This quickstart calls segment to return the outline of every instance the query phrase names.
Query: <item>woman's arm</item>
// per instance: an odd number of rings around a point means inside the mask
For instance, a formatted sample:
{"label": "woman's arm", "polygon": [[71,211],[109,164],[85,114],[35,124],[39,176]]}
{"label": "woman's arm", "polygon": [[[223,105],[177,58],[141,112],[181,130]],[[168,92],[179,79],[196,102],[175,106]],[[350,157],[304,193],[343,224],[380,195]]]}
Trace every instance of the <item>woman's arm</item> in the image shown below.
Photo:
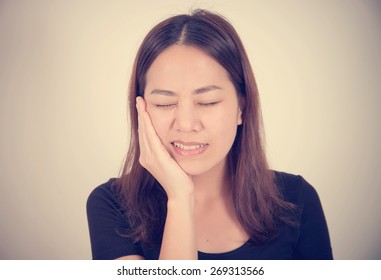
{"label": "woman's arm", "polygon": [[197,250],[194,225],[193,201],[191,197],[187,198],[174,200],[169,200],[167,206],[167,214],[163,237],[159,260],[160,259],[197,259]]}
{"label": "woman's arm", "polygon": [[193,183],[190,177],[181,168],[165,149],[155,131],[148,113],[147,114],[145,101],[140,97],[136,98],[138,114],[139,130],[140,156],[139,161],[156,179],[166,191],[168,197],[167,208],[167,214],[160,253],[159,259],[197,259],[197,251],[194,216],[194,204]]}

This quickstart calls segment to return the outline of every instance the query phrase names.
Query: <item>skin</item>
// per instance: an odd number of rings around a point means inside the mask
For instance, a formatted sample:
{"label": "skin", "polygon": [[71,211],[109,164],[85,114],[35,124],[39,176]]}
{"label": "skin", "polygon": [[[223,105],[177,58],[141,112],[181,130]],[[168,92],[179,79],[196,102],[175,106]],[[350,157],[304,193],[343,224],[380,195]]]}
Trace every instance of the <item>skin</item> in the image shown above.
{"label": "skin", "polygon": [[[168,198],[166,221],[160,255],[159,259],[197,259],[197,251],[216,252],[232,250],[246,241],[247,236],[239,224],[235,216],[227,176],[227,155],[234,141],[238,125],[242,124],[241,112],[236,91],[225,69],[212,58],[197,48],[183,45],[173,45],[161,53],[152,64],[147,73],[144,97],[137,97],[137,106],[139,127],[140,163],[156,178],[166,191]],[[130,259],[139,259],[141,256],[126,256]]]}

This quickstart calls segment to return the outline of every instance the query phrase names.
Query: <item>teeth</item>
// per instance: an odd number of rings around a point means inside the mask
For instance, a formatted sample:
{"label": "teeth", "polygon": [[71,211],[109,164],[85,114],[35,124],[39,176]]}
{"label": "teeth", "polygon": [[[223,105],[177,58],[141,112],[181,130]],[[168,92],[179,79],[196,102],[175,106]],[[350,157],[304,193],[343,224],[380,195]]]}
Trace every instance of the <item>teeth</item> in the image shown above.
{"label": "teeth", "polygon": [[174,145],[178,148],[182,149],[183,150],[194,150],[199,149],[204,146],[206,145],[204,144],[202,144],[190,146],[183,145],[179,143],[174,143]]}

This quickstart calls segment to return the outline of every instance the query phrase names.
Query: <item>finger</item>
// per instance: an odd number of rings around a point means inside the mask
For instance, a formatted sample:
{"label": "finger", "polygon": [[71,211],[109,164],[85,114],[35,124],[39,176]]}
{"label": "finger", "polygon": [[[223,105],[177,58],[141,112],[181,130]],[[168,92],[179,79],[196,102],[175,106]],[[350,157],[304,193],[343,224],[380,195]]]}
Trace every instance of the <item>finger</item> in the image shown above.
{"label": "finger", "polygon": [[[146,110],[146,104],[143,98],[141,97],[137,97],[136,102],[137,102],[138,116],[140,117],[142,128],[144,128],[144,130],[147,130],[148,128],[148,132],[152,132],[153,128],[152,123],[147,111]],[[152,130],[151,128],[152,126]]]}
{"label": "finger", "polygon": [[142,97],[137,97],[137,104],[142,123],[142,127],[144,131],[143,133],[145,134],[145,139],[150,146],[151,144],[151,148],[156,149],[161,149],[161,151],[164,147],[162,144],[160,139],[153,125],[150,117],[147,111],[146,110],[146,103]]}
{"label": "finger", "polygon": [[139,97],[136,100],[136,106],[138,114],[138,129],[139,141],[140,151],[141,155],[143,155],[149,151],[150,149],[147,139],[144,117],[143,116],[141,100],[139,100],[143,98]]}
{"label": "finger", "polygon": [[138,112],[139,132],[140,151],[142,156],[151,159],[158,159],[162,156],[166,156],[167,151],[162,144],[160,139],[155,130],[150,117],[146,109],[146,103],[142,97],[137,97],[136,102]]}
{"label": "finger", "polygon": [[138,103],[136,103],[138,114],[138,126],[139,134],[142,139],[144,144],[148,145],[149,143],[148,144],[149,135],[147,131],[147,127],[149,127],[149,123],[147,121],[147,117],[145,116],[147,113],[145,110],[145,103],[143,98],[139,97],[137,97],[136,102]]}

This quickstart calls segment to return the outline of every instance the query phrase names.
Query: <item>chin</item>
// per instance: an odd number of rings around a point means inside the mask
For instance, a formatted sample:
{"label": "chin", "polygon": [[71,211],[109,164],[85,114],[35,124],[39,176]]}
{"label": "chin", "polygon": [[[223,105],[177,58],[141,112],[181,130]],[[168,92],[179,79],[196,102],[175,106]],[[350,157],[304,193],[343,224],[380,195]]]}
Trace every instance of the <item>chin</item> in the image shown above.
{"label": "chin", "polygon": [[224,165],[225,161],[223,160],[221,161],[214,162],[202,161],[195,161],[191,162],[183,161],[177,161],[178,163],[185,172],[186,173],[191,176],[197,176],[204,175],[208,173],[209,173],[209,175],[213,176],[212,174],[216,175],[220,173],[220,171],[224,170]]}
{"label": "chin", "polygon": [[186,173],[191,176],[198,176],[206,173],[209,170],[206,168],[204,168],[198,164],[179,164],[184,171]]}

